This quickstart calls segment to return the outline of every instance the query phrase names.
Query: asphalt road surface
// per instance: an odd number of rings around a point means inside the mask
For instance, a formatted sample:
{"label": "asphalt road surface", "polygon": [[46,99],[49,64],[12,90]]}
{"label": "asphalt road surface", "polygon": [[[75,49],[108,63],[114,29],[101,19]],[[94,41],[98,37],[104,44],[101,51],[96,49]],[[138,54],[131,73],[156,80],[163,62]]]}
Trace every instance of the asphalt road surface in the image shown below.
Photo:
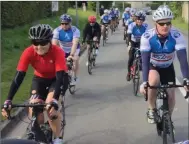
{"label": "asphalt road surface", "polygon": [[[81,65],[79,79],[77,86],[77,90],[76,94],[72,96],[67,93],[66,100],[66,118],[67,122],[64,140],[65,144],[162,144],[161,138],[157,136],[156,132],[155,125],[146,123],[146,115],[147,105],[142,96],[135,97],[132,93],[132,82],[126,82],[127,62],[128,56],[126,50],[126,46],[123,40],[123,27],[120,25],[117,31],[112,36],[109,32],[109,39],[107,44],[103,47],[101,46],[99,55],[98,55],[95,69],[93,69],[93,76],[89,75],[85,64],[86,60],[86,51],[83,55],[80,60]],[[180,141],[188,139],[188,104],[179,90],[177,88],[176,93],[176,106],[173,115],[173,119],[176,131],[176,141]],[[18,137],[23,135],[27,126],[28,125],[20,121],[16,127],[7,137]],[[175,63],[175,67],[178,79],[181,78],[180,66],[176,58]],[[152,27],[152,22],[149,17],[148,22]]]}

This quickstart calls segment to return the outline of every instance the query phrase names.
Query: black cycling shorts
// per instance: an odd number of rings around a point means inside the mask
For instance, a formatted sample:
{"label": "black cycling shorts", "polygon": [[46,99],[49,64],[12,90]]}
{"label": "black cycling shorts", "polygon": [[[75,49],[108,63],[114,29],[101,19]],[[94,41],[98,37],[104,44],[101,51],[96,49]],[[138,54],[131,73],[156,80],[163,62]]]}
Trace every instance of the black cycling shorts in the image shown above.
{"label": "black cycling shorts", "polygon": [[112,21],[115,21],[116,19],[116,17],[112,17]]}
{"label": "black cycling shorts", "polygon": [[98,37],[97,38],[99,42],[100,40],[99,41],[98,36],[96,35],[90,36],[92,35],[87,35],[86,38],[87,44],[90,44],[89,40],[90,41],[92,41],[94,37]]}
{"label": "black cycling shorts", "polygon": [[30,95],[31,93],[31,98],[40,99],[44,101],[45,101],[49,92],[53,92],[55,90],[55,86],[56,78],[49,79],[43,78],[36,76],[34,76],[32,82],[31,90]]}
{"label": "black cycling shorts", "polygon": [[150,70],[155,70],[159,73],[160,77],[160,80],[161,84],[168,84],[169,82],[174,83],[176,82],[175,77],[175,73],[174,66],[172,63],[169,67],[165,68],[160,68],[156,67],[151,64],[150,65]]}

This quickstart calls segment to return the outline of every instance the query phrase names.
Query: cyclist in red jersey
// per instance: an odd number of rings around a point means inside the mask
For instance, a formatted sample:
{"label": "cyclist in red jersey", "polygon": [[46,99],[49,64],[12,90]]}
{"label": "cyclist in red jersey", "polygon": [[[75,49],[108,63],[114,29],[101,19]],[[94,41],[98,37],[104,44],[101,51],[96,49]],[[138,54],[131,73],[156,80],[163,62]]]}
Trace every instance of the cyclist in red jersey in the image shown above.
{"label": "cyclist in red jersey", "polygon": [[[7,99],[3,104],[11,109],[11,106],[13,98],[24,78],[29,65],[30,63],[34,70],[34,76],[32,81],[31,92],[30,103],[34,103],[45,102],[51,104],[50,110],[46,111],[50,120],[49,121],[50,126],[55,134],[56,139],[54,140],[54,144],[61,144],[63,139],[59,139],[60,135],[61,127],[61,115],[58,109],[58,102],[61,91],[62,91],[64,95],[68,87],[68,80],[67,67],[66,63],[65,54],[63,50],[57,46],[51,44],[51,40],[53,35],[52,29],[49,25],[43,24],[38,24],[38,25],[31,27],[29,31],[29,36],[31,40],[32,45],[26,48],[22,54],[19,61],[16,74],[11,85],[9,93]],[[38,117],[38,121],[40,125],[44,122],[43,115],[43,110],[41,113]],[[2,108],[2,115],[7,118],[7,112]],[[29,108],[29,115],[32,116],[32,112]],[[52,117],[56,117],[57,118],[52,120]],[[63,84],[63,90],[60,88]]]}

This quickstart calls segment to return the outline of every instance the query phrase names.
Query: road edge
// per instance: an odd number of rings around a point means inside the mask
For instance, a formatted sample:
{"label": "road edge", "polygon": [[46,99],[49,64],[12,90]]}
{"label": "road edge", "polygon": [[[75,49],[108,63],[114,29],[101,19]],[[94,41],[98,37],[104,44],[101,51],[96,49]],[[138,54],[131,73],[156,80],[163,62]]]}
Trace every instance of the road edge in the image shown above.
{"label": "road edge", "polygon": [[[2,122],[1,121],[0,128],[1,134],[1,138],[5,138],[7,135],[11,130],[12,129],[16,126],[16,124],[20,122],[26,115],[27,111],[27,108],[19,108],[15,113],[13,117],[15,117],[11,120],[6,120]],[[79,54],[80,57],[83,55],[86,49],[85,47],[82,47]],[[28,101],[24,102],[24,103],[28,103],[26,102]]]}

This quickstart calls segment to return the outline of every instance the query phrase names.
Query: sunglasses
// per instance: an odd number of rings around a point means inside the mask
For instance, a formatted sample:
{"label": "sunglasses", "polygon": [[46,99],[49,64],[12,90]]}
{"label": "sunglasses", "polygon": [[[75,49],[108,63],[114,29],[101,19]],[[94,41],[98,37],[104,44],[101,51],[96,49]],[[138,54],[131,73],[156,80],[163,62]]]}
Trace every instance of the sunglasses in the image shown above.
{"label": "sunglasses", "polygon": [[41,45],[42,46],[48,45],[47,44],[51,41],[47,40],[37,41],[38,40],[32,40],[32,44],[35,46]]}
{"label": "sunglasses", "polygon": [[69,25],[69,23],[61,23],[61,25]]}
{"label": "sunglasses", "polygon": [[164,23],[157,23],[161,26],[165,26],[163,25],[170,26],[171,24],[171,22],[168,22]]}

